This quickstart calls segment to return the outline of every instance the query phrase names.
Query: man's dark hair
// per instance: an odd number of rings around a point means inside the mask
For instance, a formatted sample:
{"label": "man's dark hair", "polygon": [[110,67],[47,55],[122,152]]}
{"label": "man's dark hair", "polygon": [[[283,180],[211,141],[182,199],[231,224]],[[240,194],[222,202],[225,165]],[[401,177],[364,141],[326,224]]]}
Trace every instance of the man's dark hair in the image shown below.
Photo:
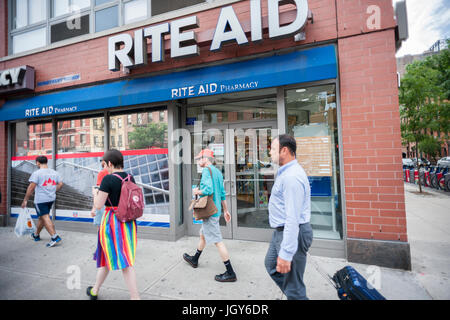
{"label": "man's dark hair", "polygon": [[36,157],[35,161],[41,164],[47,164],[48,162],[48,160],[46,156],[40,156]]}
{"label": "man's dark hair", "polygon": [[118,150],[114,149],[110,149],[112,150],[109,150],[104,154],[103,159],[106,163],[111,162],[111,164],[115,167],[113,168],[122,169],[124,166],[124,161],[122,153]]}
{"label": "man's dark hair", "polygon": [[287,147],[292,155],[296,155],[296,151],[297,147],[296,144],[296,140],[291,136],[287,134],[282,134],[275,138],[276,139],[279,141],[279,150],[280,152],[283,147]]}

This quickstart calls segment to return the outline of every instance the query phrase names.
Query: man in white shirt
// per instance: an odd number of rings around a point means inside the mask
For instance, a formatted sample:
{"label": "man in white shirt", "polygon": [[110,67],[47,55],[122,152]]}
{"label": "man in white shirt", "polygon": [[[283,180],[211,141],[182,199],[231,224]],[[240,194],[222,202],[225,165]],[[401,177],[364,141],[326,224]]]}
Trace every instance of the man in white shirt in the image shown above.
{"label": "man in white shirt", "polygon": [[62,188],[63,184],[61,177],[55,170],[48,168],[48,159],[44,156],[38,156],[36,159],[36,164],[39,169],[32,174],[29,180],[30,184],[27,189],[26,194],[21,206],[23,208],[27,207],[27,202],[33,193],[35,193],[34,202],[35,207],[38,218],[36,233],[31,234],[33,241],[40,241],[40,233],[44,226],[51,236],[51,240],[47,245],[47,247],[52,247],[61,241],[59,235],[55,232],[55,228],[53,223],[49,216],[52,206],[56,199],[56,192]]}

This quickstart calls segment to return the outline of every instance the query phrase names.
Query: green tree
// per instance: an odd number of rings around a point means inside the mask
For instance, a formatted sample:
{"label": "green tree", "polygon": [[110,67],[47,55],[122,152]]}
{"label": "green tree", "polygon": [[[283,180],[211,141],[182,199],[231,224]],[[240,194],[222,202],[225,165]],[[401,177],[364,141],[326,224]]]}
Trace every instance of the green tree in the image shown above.
{"label": "green tree", "polygon": [[[424,60],[420,61],[416,61],[407,66],[406,73],[402,80],[399,94],[400,106],[400,114],[402,119],[401,128],[402,138],[404,143],[415,143],[416,158],[419,158],[419,151],[427,153],[430,152],[435,152],[436,142],[441,146],[441,132],[444,136],[444,139],[448,139],[449,125],[450,120],[449,116],[448,93],[448,81],[449,69],[448,48],[439,54],[431,56]],[[430,139],[431,131],[439,133],[437,139]],[[421,192],[421,186],[419,182],[419,188]]]}
{"label": "green tree", "polygon": [[166,144],[166,139],[167,123],[159,122],[161,123],[151,123],[145,126],[133,125],[134,131],[129,133],[130,145],[130,149],[144,149],[152,147],[164,147]]}
{"label": "green tree", "polygon": [[450,106],[449,102],[450,98],[450,51],[448,48],[450,45],[450,38],[447,41],[447,49],[441,51],[440,53],[427,58],[424,63],[430,68],[437,72],[436,79],[436,94],[433,101],[435,104],[429,110],[430,121],[429,128],[439,133],[438,137],[441,142],[446,142],[449,140],[450,128]]}
{"label": "green tree", "polygon": [[441,148],[441,143],[436,137],[432,136],[428,135],[430,136],[426,136],[419,142],[418,147],[418,149],[432,157],[436,162],[436,155],[437,157]]}

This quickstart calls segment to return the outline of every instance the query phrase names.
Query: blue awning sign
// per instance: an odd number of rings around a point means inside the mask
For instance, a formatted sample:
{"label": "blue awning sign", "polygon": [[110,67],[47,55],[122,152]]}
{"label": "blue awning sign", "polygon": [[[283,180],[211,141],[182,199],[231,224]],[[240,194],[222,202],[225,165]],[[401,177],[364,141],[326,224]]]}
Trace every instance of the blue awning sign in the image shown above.
{"label": "blue awning sign", "polygon": [[0,108],[0,121],[35,118],[120,107],[205,96],[268,88],[337,78],[337,69],[336,50],[333,44],[320,47],[262,58],[194,69],[161,75],[125,80],[44,94],[40,94],[29,98],[9,100]]}

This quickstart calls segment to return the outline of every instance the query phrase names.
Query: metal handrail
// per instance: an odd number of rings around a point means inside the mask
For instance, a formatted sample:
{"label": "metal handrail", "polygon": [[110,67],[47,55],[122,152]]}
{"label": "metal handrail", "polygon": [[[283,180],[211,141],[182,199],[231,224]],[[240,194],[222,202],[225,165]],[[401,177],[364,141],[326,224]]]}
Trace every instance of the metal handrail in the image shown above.
{"label": "metal handrail", "polygon": [[[79,165],[68,162],[63,161],[56,165],[56,167],[57,167],[61,165],[67,165],[78,168],[90,171],[95,173],[99,173],[101,171],[96,169],[95,169]],[[137,182],[136,181],[136,185],[137,185],[144,188],[163,193],[164,194],[169,195],[170,193],[169,191],[145,184],[144,184]],[[23,161],[28,162],[34,165],[35,165],[32,161],[26,160]]]}

